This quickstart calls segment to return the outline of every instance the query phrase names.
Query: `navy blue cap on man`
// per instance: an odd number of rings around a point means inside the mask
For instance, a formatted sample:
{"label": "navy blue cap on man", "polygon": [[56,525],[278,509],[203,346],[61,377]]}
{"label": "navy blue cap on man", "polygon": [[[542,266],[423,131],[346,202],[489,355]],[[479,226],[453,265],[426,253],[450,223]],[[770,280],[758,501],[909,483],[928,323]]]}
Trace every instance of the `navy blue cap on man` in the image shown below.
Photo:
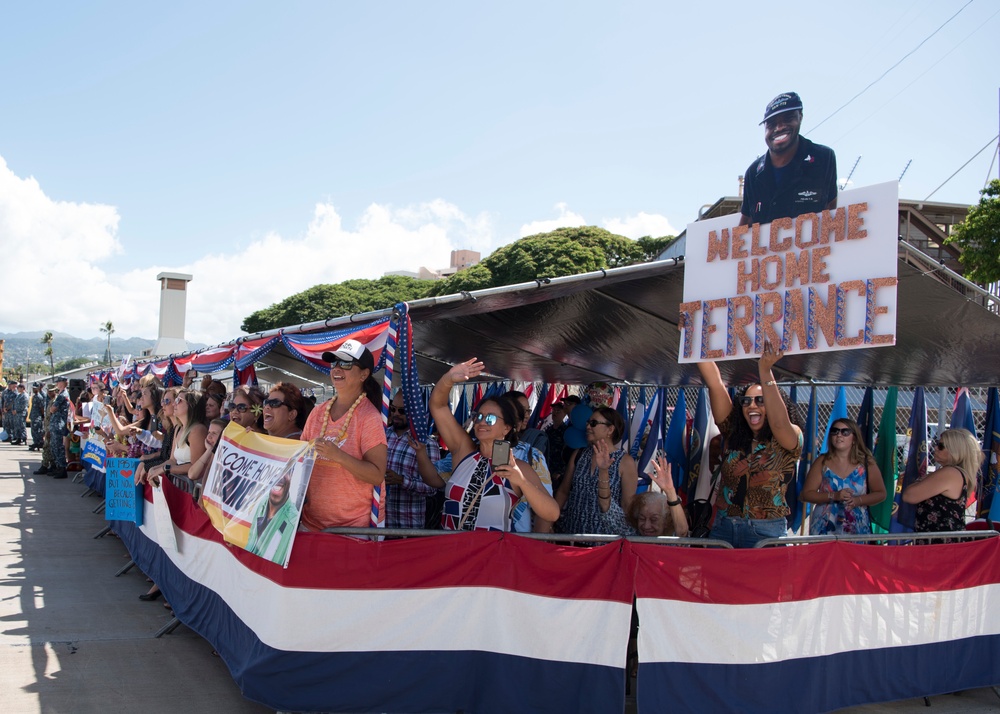
{"label": "navy blue cap on man", "polygon": [[763,125],[767,120],[776,115],[791,111],[800,111],[804,108],[801,99],[797,93],[793,92],[787,92],[778,95],[770,101],[765,109],[764,117],[760,124]]}

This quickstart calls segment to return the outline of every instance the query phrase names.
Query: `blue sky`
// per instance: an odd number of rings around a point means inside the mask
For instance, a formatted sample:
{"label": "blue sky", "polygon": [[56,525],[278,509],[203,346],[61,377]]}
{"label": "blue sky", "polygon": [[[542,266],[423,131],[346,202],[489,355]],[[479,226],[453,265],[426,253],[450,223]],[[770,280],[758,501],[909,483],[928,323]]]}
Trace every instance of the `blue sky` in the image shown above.
{"label": "blue sky", "polygon": [[[663,2],[351,3],[320,2],[5,4],[0,10],[0,247],[19,265],[38,265],[37,271],[21,271],[8,287],[31,296],[32,311],[7,299],[0,308],[0,332],[53,328],[89,338],[106,319],[115,322],[120,336],[155,337],[160,270],[194,273],[188,300],[188,339],[212,344],[236,337],[243,316],[312,285],[396,270],[446,266],[453,247],[490,251],[524,235],[565,225],[601,225],[633,237],[677,232],[696,217],[699,206],[737,192],[737,178],[765,147],[759,122],[766,102],[779,91],[798,90],[805,104],[803,135],[835,148],[842,178],[861,155],[853,186],[896,180],[912,159],[899,191],[903,198],[925,198],[998,133],[998,5],[983,1],[847,2],[817,7],[803,3],[711,3],[677,9]],[[977,201],[993,156],[988,148],[932,198],[966,205]],[[836,111],[926,39],[922,46],[852,103]]]}

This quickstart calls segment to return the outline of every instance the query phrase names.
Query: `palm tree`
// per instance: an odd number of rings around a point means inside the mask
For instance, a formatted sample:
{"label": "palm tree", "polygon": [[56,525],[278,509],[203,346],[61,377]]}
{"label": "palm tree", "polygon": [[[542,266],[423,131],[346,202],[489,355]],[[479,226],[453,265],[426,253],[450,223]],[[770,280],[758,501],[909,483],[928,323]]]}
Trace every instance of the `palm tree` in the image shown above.
{"label": "palm tree", "polygon": [[46,331],[40,341],[42,343],[47,345],[47,349],[43,353],[49,358],[50,364],[50,376],[54,378],[54,359],[52,346],[53,338],[53,333],[50,331]]}
{"label": "palm tree", "polygon": [[101,332],[107,334],[107,350],[106,355],[109,368],[112,366],[110,347],[110,342],[111,336],[115,331],[112,321],[108,321],[102,324],[99,328]]}

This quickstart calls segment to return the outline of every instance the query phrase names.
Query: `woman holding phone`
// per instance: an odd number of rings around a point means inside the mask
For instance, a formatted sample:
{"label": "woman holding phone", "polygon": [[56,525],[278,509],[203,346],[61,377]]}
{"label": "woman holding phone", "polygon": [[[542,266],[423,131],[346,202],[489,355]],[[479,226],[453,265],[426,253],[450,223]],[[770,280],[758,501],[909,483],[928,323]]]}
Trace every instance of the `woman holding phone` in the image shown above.
{"label": "woman holding phone", "polygon": [[487,397],[479,403],[473,420],[476,442],[454,418],[448,403],[449,394],[454,385],[476,377],[484,371],[484,364],[474,358],[456,365],[437,382],[430,398],[429,409],[439,431],[453,455],[454,471],[444,488],[445,500],[442,515],[442,528],[446,530],[492,530],[509,531],[511,527],[511,510],[523,497],[537,516],[547,520],[556,520],[559,512],[558,504],[545,490],[539,478],[529,464],[511,457],[511,447],[517,440],[517,419],[513,406],[507,401]]}

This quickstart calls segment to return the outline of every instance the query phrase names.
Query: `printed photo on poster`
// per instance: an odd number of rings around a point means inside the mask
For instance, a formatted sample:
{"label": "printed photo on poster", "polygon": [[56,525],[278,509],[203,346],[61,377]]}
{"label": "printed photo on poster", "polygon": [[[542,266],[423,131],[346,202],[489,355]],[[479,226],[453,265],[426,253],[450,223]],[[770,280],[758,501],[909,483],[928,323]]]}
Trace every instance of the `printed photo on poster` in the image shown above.
{"label": "printed photo on poster", "polygon": [[248,431],[236,424],[230,424],[222,435],[207,476],[201,500],[214,525],[227,541],[278,564],[287,566],[314,461],[312,446],[307,442],[279,438]]}

